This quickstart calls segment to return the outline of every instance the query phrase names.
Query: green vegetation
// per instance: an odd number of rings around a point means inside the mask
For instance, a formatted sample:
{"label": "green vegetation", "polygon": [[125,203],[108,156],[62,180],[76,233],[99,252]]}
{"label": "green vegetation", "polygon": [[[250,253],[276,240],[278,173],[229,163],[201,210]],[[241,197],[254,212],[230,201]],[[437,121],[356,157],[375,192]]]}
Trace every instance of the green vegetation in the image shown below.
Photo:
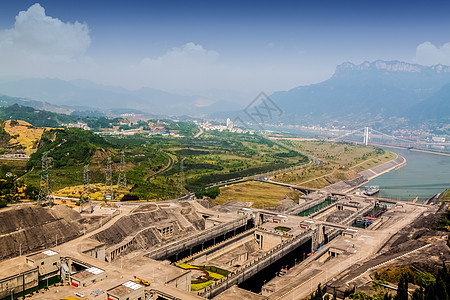
{"label": "green vegetation", "polygon": [[51,186],[54,191],[70,186],[75,186],[68,196],[78,197],[82,189],[82,169],[84,165],[89,164],[91,184],[104,183],[106,161],[108,156],[112,158],[113,166],[113,181],[117,176],[118,165],[120,161],[120,152],[124,150],[126,158],[126,174],[129,185],[123,195],[128,199],[159,200],[175,198],[194,191],[199,198],[205,196],[215,200],[221,192],[218,187],[207,186],[219,181],[249,176],[276,169],[307,163],[307,157],[276,145],[262,137],[248,134],[206,133],[199,138],[136,134],[132,136],[121,135],[117,136],[104,136],[76,128],[47,130],[43,133],[36,152],[32,154],[27,166],[28,172],[24,178],[26,182],[37,187],[40,179],[41,165],[40,158],[44,152],[49,152]]}
{"label": "green vegetation", "polygon": [[[20,299],[18,298],[24,299],[30,297],[35,293],[37,294],[41,293],[45,293],[48,289],[49,286],[61,284],[62,286],[62,281],[60,276],[56,274],[56,276],[51,277],[46,280],[41,281],[38,285],[34,287],[18,293],[13,293],[13,297],[9,296],[6,297],[1,299],[0,300],[9,300],[13,298],[16,299]],[[79,298],[72,297],[72,299],[77,299]]]}
{"label": "green vegetation", "polygon": [[298,216],[308,216],[316,212],[333,203],[334,201],[331,199],[327,198],[325,201],[305,210],[298,214]]}
{"label": "green vegetation", "polygon": [[[52,190],[58,192],[61,188],[73,187],[66,196],[79,197],[82,187],[82,169],[84,165],[89,164],[91,184],[98,184],[95,193],[100,194],[105,178],[106,159],[111,156],[113,164],[113,181],[117,178],[121,151],[125,151],[126,161],[125,168],[128,186],[125,190],[118,192],[117,198],[149,200],[162,200],[174,198],[193,192],[199,197],[207,197],[217,204],[231,200],[255,202],[255,207],[276,206],[279,201],[287,197],[297,201],[300,194],[287,188],[254,184],[245,186],[245,191],[241,193],[237,190],[227,193],[226,188],[213,187],[214,183],[243,178],[300,165],[306,165],[309,161],[308,156],[321,158],[325,163],[318,165],[310,165],[295,174],[282,174],[277,180],[295,182],[313,179],[313,185],[322,185],[334,179],[326,177],[323,183],[314,179],[331,170],[335,179],[350,177],[360,169],[379,163],[380,159],[390,159],[389,154],[380,149],[332,143],[287,141],[277,143],[258,135],[211,131],[203,133],[199,138],[192,138],[198,130],[195,124],[188,122],[177,122],[169,120],[129,122],[123,119],[107,119],[103,117],[82,116],[70,116],[39,111],[26,107],[17,106],[8,108],[4,111],[5,115],[14,112],[13,118],[22,118],[32,123],[27,125],[32,127],[45,118],[49,122],[41,125],[58,126],[63,122],[73,122],[80,120],[97,129],[103,128],[128,129],[141,128],[161,132],[165,130],[178,136],[137,134],[133,135],[102,135],[76,128],[42,130],[34,133],[30,132],[26,141],[20,142],[29,150],[37,147],[26,166],[28,172],[22,178],[27,185],[38,187],[40,178],[41,166],[40,158],[44,152],[48,152]],[[4,139],[10,143],[8,134],[4,132]],[[0,142],[3,133],[0,129]],[[15,126],[12,120],[9,126]],[[38,143],[36,137],[41,138]],[[262,194],[257,190],[264,190]]]}
{"label": "green vegetation", "polygon": [[448,189],[445,191],[444,192],[441,197],[441,201],[449,202],[450,200],[450,189]]}
{"label": "green vegetation", "polygon": [[0,179],[0,208],[5,207],[9,203],[13,203],[18,201],[22,199],[29,199],[33,200],[37,199],[39,192],[35,187],[24,184],[23,180],[17,180],[17,176],[12,174],[11,172],[7,172],[6,175],[1,174]]}
{"label": "green vegetation", "polygon": [[192,265],[185,263],[183,263],[177,266],[178,267],[184,269],[196,269],[201,270],[209,275],[205,278],[197,279],[193,279],[191,282],[191,290],[196,291],[200,290],[205,288],[211,284],[215,281],[219,280],[224,277],[226,277],[230,272],[224,269],[218,268],[214,266],[198,266]]}
{"label": "green vegetation", "polygon": [[432,229],[437,230],[445,231],[450,232],[450,211],[447,207],[447,210],[443,213],[442,214],[438,222],[432,226]]}
{"label": "green vegetation", "polygon": [[331,297],[330,295],[326,295],[324,290],[322,289],[321,284],[319,284],[317,290],[311,294],[309,299],[312,300],[335,300],[337,299],[336,294],[336,293]]}
{"label": "green vegetation", "polygon": [[[11,138],[11,136],[5,131],[4,126],[4,122],[0,122],[0,149],[3,149],[8,147],[9,146],[9,142]],[[3,154],[2,152],[1,154]]]}
{"label": "green vegetation", "polygon": [[292,229],[288,227],[278,226],[273,229],[277,230],[282,231],[284,232],[287,232],[291,230]]}
{"label": "green vegetation", "polygon": [[195,196],[198,198],[203,198],[204,196],[208,197],[212,199],[216,199],[220,194],[220,190],[219,187],[215,186],[217,187],[206,188],[202,187],[195,191]]}
{"label": "green vegetation", "polygon": [[0,107],[0,119],[5,120],[13,119],[14,120],[23,120],[28,122],[35,126],[40,127],[58,127],[63,123],[76,122],[78,118],[77,117],[64,114],[55,113],[47,111],[39,110],[29,107],[16,104],[7,107]]}
{"label": "green vegetation", "polygon": [[306,187],[315,188],[322,188],[336,182],[343,180],[349,180],[357,178],[359,172],[373,167],[387,161],[394,159],[397,156],[393,153],[376,147],[367,147],[360,145],[354,145],[346,143],[336,143],[321,141],[306,141],[288,140],[280,139],[279,143],[302,154],[320,159],[321,163],[312,164],[304,168],[279,174],[274,176],[275,180],[287,183],[296,184]]}
{"label": "green vegetation", "polygon": [[166,129],[169,131],[177,133],[182,136],[190,137],[196,134],[199,130],[197,126],[193,123],[189,122],[177,122],[170,120],[164,120]]}
{"label": "green vegetation", "polygon": [[210,202],[214,205],[222,204],[232,200],[235,201],[240,201],[251,202],[253,203],[252,207],[259,208],[278,206],[278,202],[288,197],[298,204],[298,200],[302,193],[287,187],[264,182],[250,181],[244,182],[222,187],[220,188],[221,192],[219,196]]}
{"label": "green vegetation", "polygon": [[[377,277],[380,280],[374,280],[371,289],[374,295],[369,295],[360,291],[355,291],[355,287],[352,291],[346,293],[349,299],[374,300],[450,300],[450,272],[444,262],[443,265],[435,275],[424,272],[413,272],[409,267],[386,269],[377,272]],[[330,295],[326,295],[320,284],[318,287],[310,296],[309,300],[318,300],[331,299]],[[391,290],[386,289],[383,285],[387,285],[392,282],[397,284],[397,290],[396,295],[390,294]],[[418,286],[414,292],[410,294],[408,292],[408,286],[409,282]],[[387,278],[391,281],[387,281],[379,277]],[[334,295],[332,299],[336,299]]]}

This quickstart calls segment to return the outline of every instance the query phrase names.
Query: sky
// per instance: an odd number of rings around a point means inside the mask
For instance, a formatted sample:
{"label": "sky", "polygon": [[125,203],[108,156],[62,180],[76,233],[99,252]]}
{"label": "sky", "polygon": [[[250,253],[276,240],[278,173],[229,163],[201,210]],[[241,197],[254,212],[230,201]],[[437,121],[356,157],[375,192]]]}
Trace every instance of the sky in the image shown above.
{"label": "sky", "polygon": [[101,84],[136,89],[147,87],[188,95],[202,95],[216,99],[235,101],[250,99],[261,91],[268,93],[323,81],[329,78],[339,64],[348,61],[357,64],[367,60],[397,60],[426,65],[443,64],[450,65],[450,1],[368,1],[364,0],[316,1],[141,1],[43,0],[38,2],[25,0],[0,0],[0,78],[59,78],[65,80],[85,79]]}

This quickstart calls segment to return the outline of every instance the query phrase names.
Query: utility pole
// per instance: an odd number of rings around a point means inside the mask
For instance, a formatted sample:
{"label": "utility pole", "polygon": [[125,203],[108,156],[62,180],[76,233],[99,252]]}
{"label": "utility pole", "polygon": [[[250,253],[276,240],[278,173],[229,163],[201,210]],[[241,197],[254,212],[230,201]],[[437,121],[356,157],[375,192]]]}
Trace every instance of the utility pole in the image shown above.
{"label": "utility pole", "polygon": [[111,157],[108,157],[107,162],[106,174],[106,178],[104,190],[104,199],[107,200],[112,200],[113,198],[113,194],[112,175],[112,166]]}
{"label": "utility pole", "polygon": [[125,155],[123,149],[121,152],[121,156],[119,173],[118,182],[117,181],[118,188],[123,188],[124,190],[127,186],[127,183],[125,171]]}
{"label": "utility pole", "polygon": [[38,199],[38,205],[42,205],[46,204],[50,206],[53,206],[54,200],[50,187],[49,169],[48,160],[48,152],[44,152],[42,155],[41,159],[42,167],[41,174],[40,187]]}

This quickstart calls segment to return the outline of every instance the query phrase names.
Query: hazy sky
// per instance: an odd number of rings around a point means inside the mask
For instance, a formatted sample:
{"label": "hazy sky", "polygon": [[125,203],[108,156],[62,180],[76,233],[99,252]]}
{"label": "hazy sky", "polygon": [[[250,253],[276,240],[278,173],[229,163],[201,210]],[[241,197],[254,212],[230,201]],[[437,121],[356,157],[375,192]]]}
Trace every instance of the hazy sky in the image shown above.
{"label": "hazy sky", "polygon": [[390,0],[318,1],[144,1],[43,0],[39,2],[23,0],[0,0],[0,76],[53,77],[69,80],[80,78],[110,85],[117,85],[132,89],[147,86],[169,91],[222,97],[236,93],[236,99],[262,91],[269,93],[325,80],[331,76],[336,66],[345,61],[360,63],[366,60],[398,60],[428,65],[440,63],[450,65],[450,1],[394,1]]}

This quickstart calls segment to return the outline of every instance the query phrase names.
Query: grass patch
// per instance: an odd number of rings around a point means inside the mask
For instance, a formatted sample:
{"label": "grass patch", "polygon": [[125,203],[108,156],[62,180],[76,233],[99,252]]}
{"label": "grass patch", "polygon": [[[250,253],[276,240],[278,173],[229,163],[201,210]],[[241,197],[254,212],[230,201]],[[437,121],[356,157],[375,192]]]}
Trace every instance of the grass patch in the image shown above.
{"label": "grass patch", "polygon": [[28,153],[26,154],[31,154],[36,147],[39,140],[40,140],[41,136],[45,129],[46,128],[38,128],[33,126],[29,123],[21,120],[16,121],[17,124],[12,126],[10,119],[5,122],[5,130],[13,137],[10,142],[12,144],[17,144],[21,146]]}
{"label": "grass patch", "polygon": [[282,226],[278,226],[273,229],[277,230],[282,231],[284,232],[287,232],[291,230],[291,228]]}
{"label": "grass patch", "polygon": [[441,201],[448,201],[446,202],[450,201],[450,189],[448,189],[442,194],[441,199]]}
{"label": "grass patch", "polygon": [[227,186],[221,187],[221,193],[217,198],[211,201],[213,205],[217,205],[225,203],[229,201],[236,201],[253,202],[252,206],[256,208],[272,207],[277,206],[279,202],[287,197],[292,198],[297,204],[299,198],[302,194],[302,193],[287,187],[277,185],[264,182],[250,181],[240,183]]}
{"label": "grass patch", "polygon": [[194,291],[202,290],[211,284],[215,281],[219,280],[224,277],[228,275],[230,272],[224,269],[218,268],[214,266],[199,266],[191,265],[184,263],[177,265],[177,267],[184,269],[197,269],[208,272],[208,278],[204,280],[200,280],[194,279],[191,282],[191,290]]}
{"label": "grass patch", "polygon": [[287,145],[303,154],[321,159],[324,163],[317,165],[310,165],[298,170],[292,172],[288,172],[274,176],[274,180],[312,188],[322,188],[336,182],[343,180],[351,180],[359,177],[358,173],[395,158],[396,154],[392,152],[373,147],[369,147],[344,143],[335,143],[320,141],[294,141],[284,140],[280,142]]}

